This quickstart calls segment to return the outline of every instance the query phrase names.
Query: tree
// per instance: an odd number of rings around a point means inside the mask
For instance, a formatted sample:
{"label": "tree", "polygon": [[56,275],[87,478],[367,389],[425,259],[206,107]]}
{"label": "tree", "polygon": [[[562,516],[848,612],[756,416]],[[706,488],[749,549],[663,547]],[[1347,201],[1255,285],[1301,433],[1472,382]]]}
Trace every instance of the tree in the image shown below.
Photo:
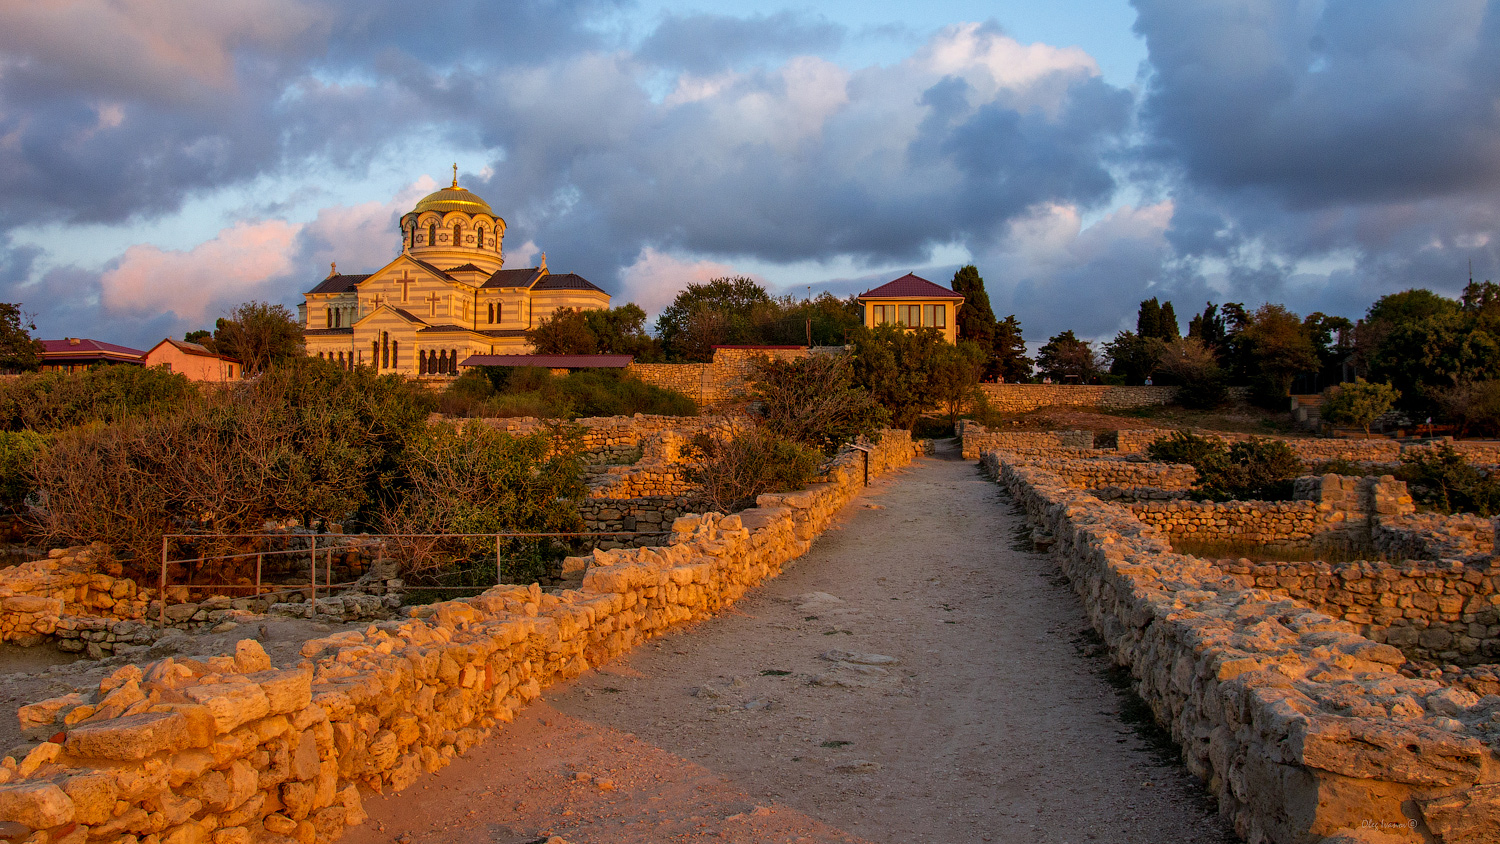
{"label": "tree", "polygon": [[991,367],[986,373],[987,377],[1000,377],[1009,382],[1021,382],[1029,379],[1032,374],[1033,362],[1026,354],[1026,347],[1020,323],[1013,314],[996,323]]}
{"label": "tree", "polygon": [[750,278],[737,276],[718,278],[699,284],[689,284],[659,316],[656,324],[657,332],[669,357],[678,360],[709,361],[712,356],[712,345],[756,343],[756,311],[770,309],[774,303],[766,290]]}
{"label": "tree", "polygon": [[1458,425],[1458,436],[1465,436],[1472,430],[1492,436],[1500,432],[1500,380],[1481,380],[1462,383],[1454,386],[1434,389],[1433,394],[1436,405],[1442,416]]}
{"label": "tree", "polygon": [[184,336],[184,341],[190,343],[200,345],[212,352],[216,352],[215,344],[212,332],[201,329],[187,332]]}
{"label": "tree", "polygon": [[1168,382],[1178,385],[1176,402],[1188,408],[1207,409],[1222,404],[1226,396],[1225,376],[1211,350],[1195,336],[1175,340],[1164,345],[1157,362],[1157,370]]}
{"label": "tree", "polygon": [[599,353],[599,344],[583,312],[563,307],[542,320],[532,329],[526,333],[526,339],[532,346],[535,354],[552,355],[590,355]]}
{"label": "tree", "polygon": [[1066,381],[1078,383],[1089,383],[1098,375],[1098,366],[1091,344],[1077,338],[1071,329],[1050,338],[1047,344],[1039,350],[1037,364],[1043,375],[1057,381]]}
{"label": "tree", "polygon": [[247,376],[258,374],[286,361],[305,357],[302,330],[295,316],[285,306],[256,301],[250,301],[237,306],[224,318],[217,320],[213,340],[218,353],[234,358],[240,362]]}
{"label": "tree", "polygon": [[1265,406],[1279,409],[1285,406],[1294,378],[1299,374],[1317,369],[1319,362],[1308,330],[1297,316],[1281,305],[1268,303],[1257,309],[1249,323],[1238,333],[1250,358],[1253,373],[1252,384],[1257,399]]}
{"label": "tree", "polygon": [[1104,343],[1105,358],[1109,361],[1110,373],[1123,379],[1126,384],[1139,385],[1152,375],[1157,365],[1157,361],[1165,346],[1161,339],[1154,337],[1141,337],[1129,331],[1121,331],[1114,340]]}
{"label": "tree", "polygon": [[1226,327],[1225,320],[1218,312],[1217,306],[1211,303],[1206,303],[1206,307],[1203,313],[1190,319],[1188,337],[1197,339],[1203,343],[1205,347],[1212,351],[1223,345],[1226,334]]}
{"label": "tree", "polygon": [[972,398],[986,364],[986,354],[978,344],[970,341],[960,340],[956,346],[944,343],[937,347],[931,365],[931,381],[936,398],[948,413],[950,424],[956,425],[959,415]]}
{"label": "tree", "polygon": [[1355,382],[1331,387],[1324,393],[1325,399],[1321,409],[1321,417],[1334,424],[1346,424],[1363,428],[1367,438],[1372,423],[1393,407],[1400,393],[1388,384],[1373,384],[1357,378]]}
{"label": "tree", "polygon": [[965,265],[955,272],[952,281],[952,290],[966,297],[956,316],[957,337],[977,343],[982,351],[987,353],[993,348],[996,335],[996,320],[983,281],[974,265]]}
{"label": "tree", "polygon": [[1161,310],[1156,296],[1148,300],[1144,300],[1139,304],[1135,337],[1146,338],[1159,336],[1161,324]]}
{"label": "tree", "polygon": [[1168,301],[1161,305],[1160,311],[1159,326],[1157,337],[1163,340],[1173,340],[1181,337],[1180,329],[1172,302]]}
{"label": "tree", "polygon": [[34,371],[39,367],[41,360],[42,344],[31,336],[31,332],[36,330],[36,326],[32,320],[21,312],[19,304],[0,303],[0,372],[11,373]]}
{"label": "tree", "polygon": [[923,412],[934,406],[940,400],[931,369],[948,344],[936,329],[907,330],[895,325],[883,325],[872,328],[860,328],[854,335],[854,380],[868,391],[890,414],[892,425],[909,430]]}

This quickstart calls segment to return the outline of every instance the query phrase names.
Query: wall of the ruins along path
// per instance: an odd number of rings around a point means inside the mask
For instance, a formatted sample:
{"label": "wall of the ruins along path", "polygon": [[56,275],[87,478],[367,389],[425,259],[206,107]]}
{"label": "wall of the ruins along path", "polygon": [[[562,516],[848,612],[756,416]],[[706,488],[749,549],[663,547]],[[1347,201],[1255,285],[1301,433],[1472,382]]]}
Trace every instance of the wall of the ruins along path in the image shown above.
{"label": "wall of the ruins along path", "polygon": [[[853,451],[836,460],[828,481],[799,492],[761,496],[756,507],[736,515],[687,516],[675,522],[670,545],[596,552],[580,588],[546,595],[537,587],[497,587],[480,596],[416,609],[416,616],[307,642],[301,666],[276,670],[253,640],[242,641],[235,655],[199,661],[170,659],[120,669],[94,690],[23,707],[22,729],[41,742],[22,759],[0,759],[0,818],[45,831],[46,842],[142,844],[308,844],[332,841],[345,826],[364,817],[355,785],[400,790],[483,739],[548,686],[610,659],[670,627],[717,613],[800,555],[863,485],[865,456]],[[872,477],[908,464],[916,451],[906,431],[887,432],[868,458]]]}
{"label": "wall of the ruins along path", "polygon": [[1184,761],[1218,795],[1220,807],[1249,844],[1314,842],[1379,826],[1391,842],[1474,844],[1495,841],[1500,827],[1500,701],[1434,680],[1407,678],[1395,670],[1406,661],[1400,649],[1360,636],[1356,626],[1264,589],[1250,589],[1212,563],[1172,552],[1165,536],[1123,507],[1107,504],[1036,466],[1014,465],[991,453],[983,462],[1024,508],[1029,519],[1051,535],[1055,555],[1116,661],[1130,669],[1138,690],[1182,748]]}
{"label": "wall of the ruins along path", "polygon": [[682,393],[692,398],[702,407],[710,408],[746,401],[749,397],[754,360],[767,357],[784,360],[807,357],[812,351],[802,347],[721,347],[715,349],[712,363],[666,364],[650,364],[632,363],[628,371],[643,382]]}

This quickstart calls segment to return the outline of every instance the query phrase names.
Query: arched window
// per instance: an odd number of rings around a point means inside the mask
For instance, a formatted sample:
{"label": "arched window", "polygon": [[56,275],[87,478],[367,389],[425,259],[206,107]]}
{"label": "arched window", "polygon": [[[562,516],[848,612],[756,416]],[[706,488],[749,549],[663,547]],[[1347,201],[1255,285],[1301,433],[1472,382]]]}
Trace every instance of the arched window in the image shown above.
{"label": "arched window", "polygon": [[372,340],[372,365],[377,365],[379,361],[380,344],[378,339]]}
{"label": "arched window", "polygon": [[450,356],[450,374],[457,374],[457,349],[452,349]]}
{"label": "arched window", "polygon": [[456,246],[460,245],[462,241],[461,234],[462,229],[460,223],[455,223],[453,227],[453,244]]}
{"label": "arched window", "polygon": [[476,227],[476,245],[479,249],[484,247],[485,229],[483,225]]}
{"label": "arched window", "polygon": [[333,309],[331,308],[327,308],[326,317],[326,323],[325,327],[330,328],[334,327],[333,322]]}
{"label": "arched window", "polygon": [[415,246],[416,230],[415,222],[414,224],[405,230],[405,239],[409,248]]}
{"label": "arched window", "polygon": [[493,303],[488,305],[488,322],[491,324],[495,323],[495,307]]}
{"label": "arched window", "polygon": [[435,221],[429,224],[428,241],[427,245],[431,246],[436,244],[436,237],[437,227]]}
{"label": "arched window", "polygon": [[390,364],[389,349],[389,339],[388,332],[381,332],[380,345],[381,349],[380,360],[380,368],[389,368]]}
{"label": "arched window", "polygon": [[436,373],[439,374],[446,374],[447,361],[446,358],[446,351],[442,351],[438,353],[436,364],[437,362]]}
{"label": "arched window", "polygon": [[392,341],[391,346],[391,368],[399,368],[399,341]]}
{"label": "arched window", "polygon": [[418,367],[418,372],[420,375],[424,375],[428,374],[428,360],[426,350],[419,350]]}

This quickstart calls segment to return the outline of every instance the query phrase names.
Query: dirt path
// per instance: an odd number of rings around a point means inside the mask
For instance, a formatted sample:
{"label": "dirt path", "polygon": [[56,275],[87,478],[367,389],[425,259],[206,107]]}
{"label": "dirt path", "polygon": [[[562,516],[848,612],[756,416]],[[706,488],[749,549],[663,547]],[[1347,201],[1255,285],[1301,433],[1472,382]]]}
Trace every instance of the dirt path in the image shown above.
{"label": "dirt path", "polygon": [[949,453],[877,483],[794,567],[719,617],[661,638],[613,664],[552,690],[494,739],[401,795],[367,801],[372,820],[343,839],[350,844],[397,841],[413,844],[519,844],[558,834],[573,844],[679,841],[832,842],[967,844],[971,842],[1233,842],[1203,791],[1147,735],[1128,724],[1131,702],[1112,685],[1077,601],[1048,559],[1013,548],[1020,521],[996,487]]}

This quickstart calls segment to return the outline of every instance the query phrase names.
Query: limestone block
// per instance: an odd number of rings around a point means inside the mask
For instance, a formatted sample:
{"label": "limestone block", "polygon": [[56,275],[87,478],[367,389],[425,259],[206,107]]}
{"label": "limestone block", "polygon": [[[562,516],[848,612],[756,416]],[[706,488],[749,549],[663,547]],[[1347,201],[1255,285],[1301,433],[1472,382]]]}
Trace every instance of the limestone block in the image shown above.
{"label": "limestone block", "polygon": [[1420,803],[1423,819],[1431,831],[1437,835],[1444,844],[1490,844],[1500,840],[1500,784],[1476,785],[1461,792]]}
{"label": "limestone block", "polygon": [[55,784],[47,782],[0,785],[0,817],[36,829],[50,828],[71,822],[75,816],[75,810],[71,799]]}
{"label": "limestone block", "polygon": [[251,682],[237,682],[187,687],[183,692],[194,701],[206,707],[213,720],[216,731],[220,734],[228,733],[241,725],[263,717],[270,713],[270,705],[266,695],[259,685]]}
{"label": "limestone block", "polygon": [[62,788],[73,803],[75,811],[74,820],[84,824],[98,824],[106,822],[113,817],[119,790],[114,777],[106,773],[84,773],[70,778],[63,782]]}
{"label": "limestone block", "polygon": [[189,745],[187,719],[177,712],[150,712],[77,727],[68,732],[64,746],[69,755],[80,757],[96,757],[115,760],[141,760],[158,753],[179,751]]}
{"label": "limestone block", "polygon": [[267,700],[268,709],[272,713],[290,713],[306,709],[311,703],[312,672],[308,669],[266,670],[246,674],[244,678],[259,685]]}
{"label": "limestone block", "polygon": [[235,652],[235,666],[238,671],[247,674],[270,670],[272,666],[271,660],[257,640],[251,639],[242,639],[236,643]]}

